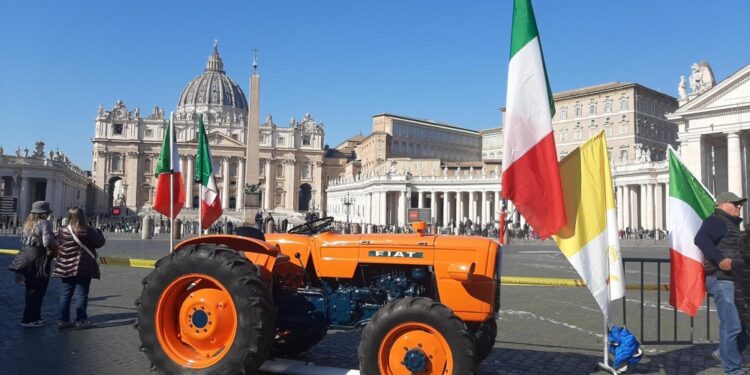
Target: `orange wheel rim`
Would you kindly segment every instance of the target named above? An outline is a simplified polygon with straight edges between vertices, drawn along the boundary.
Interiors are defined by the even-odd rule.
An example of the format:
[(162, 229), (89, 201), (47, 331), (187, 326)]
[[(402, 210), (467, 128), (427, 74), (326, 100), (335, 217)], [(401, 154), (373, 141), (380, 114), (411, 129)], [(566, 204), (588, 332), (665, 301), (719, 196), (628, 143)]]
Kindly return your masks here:
[(229, 293), (220, 282), (209, 276), (202, 274), (188, 274), (180, 277), (171, 282), (160, 296), (155, 314), (155, 324), (158, 341), (166, 354), (176, 363), (184, 367), (200, 369), (209, 367), (220, 361), (226, 354), (234, 341), (238, 320), (235, 306)]
[[(400, 324), (388, 332), (383, 339), (379, 348), (378, 358), (380, 373), (386, 375), (441, 374), (452, 374), (453, 368), (453, 359), (451, 349), (443, 335), (434, 328), (425, 324), (414, 322)], [(415, 366), (421, 371), (413, 372), (407, 365), (407, 356), (412, 354), (425, 360), (424, 365)]]

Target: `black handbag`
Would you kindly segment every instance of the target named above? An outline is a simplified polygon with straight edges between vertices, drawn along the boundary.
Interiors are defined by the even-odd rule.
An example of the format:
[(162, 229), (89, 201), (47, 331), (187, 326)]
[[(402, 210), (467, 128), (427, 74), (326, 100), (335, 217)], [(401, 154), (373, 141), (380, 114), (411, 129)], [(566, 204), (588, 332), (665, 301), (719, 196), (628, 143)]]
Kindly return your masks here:
[(10, 270), (18, 273), (25, 274), (27, 273), (36, 266), (35, 260), (37, 256), (37, 248), (28, 246), (23, 246), (19, 251), (11, 263), (9, 267)]

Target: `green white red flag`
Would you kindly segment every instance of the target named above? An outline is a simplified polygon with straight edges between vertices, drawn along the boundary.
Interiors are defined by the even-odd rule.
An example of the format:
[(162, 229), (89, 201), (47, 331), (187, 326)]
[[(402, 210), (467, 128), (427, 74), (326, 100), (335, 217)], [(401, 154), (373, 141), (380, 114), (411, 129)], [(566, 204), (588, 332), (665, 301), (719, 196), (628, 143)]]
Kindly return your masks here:
[(202, 229), (206, 229), (212, 225), (222, 214), (222, 208), (213, 170), (211, 154), (209, 148), (207, 136), (203, 121), (203, 116), (201, 115), (199, 122), (198, 149), (196, 158), (195, 173), (195, 182), (201, 184), (200, 205), (200, 220)]
[(154, 199), (153, 208), (157, 211), (173, 220), (179, 213), (185, 202), (186, 198), (185, 186), (180, 168), (179, 159), (179, 154), (173, 127), (172, 121), (170, 120), (161, 150), (155, 174), (158, 179)]
[(704, 186), (690, 172), (684, 165), (676, 154), (675, 150), (669, 147), (669, 198), (668, 203), (669, 211), (667, 227), (669, 231), (670, 257), (671, 261), (670, 274), (670, 304), (677, 309), (693, 317), (703, 302), (706, 292), (703, 264), (703, 255), (699, 248), (694, 244), (694, 239), (704, 219), (711, 215), (714, 209), (714, 198)]
[(554, 112), (554, 103), (547, 77), (538, 30), (530, 0), (515, 0), (514, 4), (510, 62), (508, 72), (507, 105), (504, 126), (504, 146), (502, 182), (502, 194), (504, 198), (510, 199), (541, 238), (546, 238), (560, 230), (567, 223), (552, 124)]

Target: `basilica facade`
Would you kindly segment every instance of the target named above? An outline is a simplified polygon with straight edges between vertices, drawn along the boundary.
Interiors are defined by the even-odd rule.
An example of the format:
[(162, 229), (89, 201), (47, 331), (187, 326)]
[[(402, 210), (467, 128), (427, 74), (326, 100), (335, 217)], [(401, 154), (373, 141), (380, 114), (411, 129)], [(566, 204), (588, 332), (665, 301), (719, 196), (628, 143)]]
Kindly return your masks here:
[[(187, 84), (179, 96), (174, 113), (174, 124), (187, 198), (180, 217), (188, 219), (197, 217), (199, 186), (193, 183), (199, 118), (203, 117), (224, 213), (229, 219), (242, 220), (247, 214), (246, 207), (253, 213), (258, 209), (281, 212), (291, 215), (307, 210), (311, 205), (320, 207), (324, 199), (322, 175), (324, 134), (323, 123), (314, 120), (308, 113), (300, 120), (292, 119), (286, 126), (277, 125), (270, 115), (262, 125), (259, 120), (260, 77), (257, 72), (257, 60), (254, 60), (250, 84), (251, 99), (249, 103), (242, 88), (226, 74), (218, 48), (216, 44), (203, 72)], [(95, 188), (93, 199), (96, 213), (105, 213), (115, 206), (126, 207), (131, 213), (156, 214), (151, 209), (157, 179), (154, 175), (169, 116), (162, 107), (156, 106), (148, 113), (142, 113), (139, 108), (128, 108), (122, 100), (109, 109), (100, 107), (96, 116), (93, 143), (93, 163), (92, 178)], [(262, 195), (259, 203), (245, 202), (245, 191), (258, 191)]]

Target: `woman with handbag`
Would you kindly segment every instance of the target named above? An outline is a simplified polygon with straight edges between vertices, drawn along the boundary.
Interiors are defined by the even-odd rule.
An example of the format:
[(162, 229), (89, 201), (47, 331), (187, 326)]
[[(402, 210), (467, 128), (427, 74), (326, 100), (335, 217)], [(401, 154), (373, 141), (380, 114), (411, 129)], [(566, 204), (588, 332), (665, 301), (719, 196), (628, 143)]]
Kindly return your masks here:
[[(88, 221), (84, 211), (79, 206), (68, 209), (67, 218), (68, 225), (59, 228), (57, 234), (59, 250), (57, 259), (51, 276), (62, 278), (60, 301), (60, 315), (58, 325), (59, 329), (75, 328), (80, 329), (90, 328), (92, 324), (89, 320), (86, 312), (90, 285), (92, 278), (100, 279), (100, 273), (96, 250), (104, 245), (106, 240), (100, 230), (87, 225)], [(76, 322), (70, 322), (70, 305), (74, 293), (76, 301)]]
[(45, 325), (45, 321), (41, 316), (42, 301), (48, 287), (51, 258), (55, 256), (56, 243), (52, 225), (48, 218), (51, 209), (49, 202), (43, 201), (33, 202), (31, 212), (22, 226), (21, 241), (23, 246), (9, 268), (17, 273), (17, 279), (25, 284), (25, 307), (21, 323), (22, 327), (30, 328), (41, 327)]

